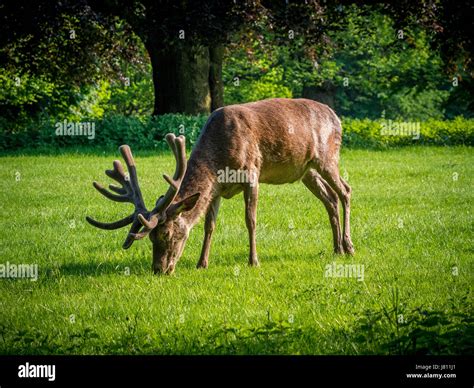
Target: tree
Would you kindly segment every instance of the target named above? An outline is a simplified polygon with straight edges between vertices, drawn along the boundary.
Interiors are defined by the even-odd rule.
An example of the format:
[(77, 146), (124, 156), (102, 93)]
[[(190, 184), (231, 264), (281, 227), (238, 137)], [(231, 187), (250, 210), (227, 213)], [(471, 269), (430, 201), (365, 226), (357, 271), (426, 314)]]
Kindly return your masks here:
[(304, 34), (314, 41), (322, 40), (325, 17), (324, 8), (315, 0), (292, 4), (258, 1), (229, 1), (207, 0), (200, 2), (182, 1), (178, 2), (164, 1), (141, 1), (124, 6), (119, 2), (103, 2), (94, 8), (100, 13), (116, 15), (125, 20), (131, 25), (134, 31), (143, 41), (151, 59), (155, 89), (155, 105), (154, 114), (173, 112), (195, 113), (207, 113), (223, 105), (222, 65), (225, 46), (238, 35), (255, 35), (263, 37), (259, 32), (268, 28), (280, 31), (279, 41), (271, 42), (279, 44), (283, 40), (288, 40), (288, 31), (297, 34)]
[(116, 15), (127, 22), (144, 43), (152, 64), (152, 74), (155, 92), (154, 114), (180, 112), (192, 114), (207, 113), (223, 104), (222, 65), (223, 49), (221, 45), (227, 38), (227, 29), (235, 29), (239, 23), (244, 21), (233, 11), (235, 3), (211, 1), (202, 3), (196, 2), (147, 1), (126, 3), (109, 1), (99, 3), (93, 7), (101, 15)]
[[(292, 34), (302, 42), (304, 54), (314, 61), (331, 44), (327, 33), (340, 27), (344, 16), (343, 7), (352, 1), (327, 2), (323, 0), (287, 1), (243, 0), (229, 1), (205, 0), (200, 2), (163, 0), (120, 1), (116, 0), (90, 1), (86, 0), (54, 2), (40, 0), (32, 4), (1, 5), (0, 44), (0, 64), (18, 70), (59, 77), (72, 82), (79, 82), (86, 76), (90, 79), (96, 78), (99, 68), (113, 69), (115, 55), (133, 56), (133, 42), (136, 37), (142, 40), (150, 58), (155, 91), (154, 114), (173, 112), (196, 113), (207, 112), (223, 105), (222, 65), (224, 48), (234, 39), (243, 44), (247, 43), (246, 35), (256, 37), (262, 46), (287, 45)], [(472, 42), (470, 35), (472, 25), (467, 14), (472, 5), (466, 0), (453, 6), (449, 0), (404, 0), (396, 2), (380, 3), (365, 9), (375, 9), (391, 14), (399, 25), (418, 24), (435, 32), (437, 45), (441, 49), (446, 63), (462, 67), (466, 71), (472, 71)], [(74, 40), (69, 35), (73, 25), (80, 30)], [(272, 41), (265, 40), (265, 31), (272, 31)]]
[[(268, 44), (281, 44), (290, 30), (296, 34), (305, 35), (316, 41), (323, 36), (324, 16), (323, 7), (315, 0), (292, 4), (255, 1), (243, 1), (225, 2), (210, 0), (201, 2), (181, 1), (104, 1), (94, 2), (82, 1), (76, 2), (66, 0), (55, 5), (43, 0), (31, 6), (17, 7), (9, 6), (1, 8), (6, 22), (0, 29), (8, 38), (2, 42), (0, 61), (21, 70), (61, 77), (71, 82), (81, 81), (86, 74), (91, 82), (98, 64), (113, 69), (109, 64), (116, 53), (127, 53), (127, 39), (133, 40), (130, 30), (143, 41), (151, 61), (155, 93), (154, 114), (173, 112), (196, 113), (207, 112), (223, 105), (222, 65), (224, 49), (230, 38), (245, 33), (256, 34), (267, 27), (282, 32), (276, 42), (261, 42)], [(73, 40), (65, 36), (73, 29), (67, 24), (76, 26), (75, 35), (81, 39)], [(117, 45), (111, 38), (116, 31), (123, 32)], [(44, 63), (48, 61), (61, 63), (50, 70)], [(121, 20), (126, 22), (126, 27), (119, 31), (117, 27)], [(6, 33), (10, 30), (15, 31), (11, 36)], [(53, 56), (65, 60), (54, 61)], [(67, 61), (69, 55), (73, 60)]]
[(138, 39), (126, 23), (117, 18), (110, 18), (106, 22), (82, 3), (65, 1), (60, 3), (45, 1), (26, 3), (18, 2), (3, 2), (0, 6), (0, 96), (2, 107), (2, 116), (14, 121), (18, 119), (44, 112), (55, 115), (63, 115), (92, 89), (99, 89), (104, 78), (123, 82), (123, 63), (131, 63), (140, 68), (142, 54), (137, 48)]

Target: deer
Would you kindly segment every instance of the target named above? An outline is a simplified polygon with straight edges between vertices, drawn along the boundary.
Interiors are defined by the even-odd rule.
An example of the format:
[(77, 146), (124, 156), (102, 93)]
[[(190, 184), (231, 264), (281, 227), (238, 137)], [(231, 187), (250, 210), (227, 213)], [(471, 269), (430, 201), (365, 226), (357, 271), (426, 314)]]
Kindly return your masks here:
[[(155, 274), (172, 274), (182, 254), (191, 230), (205, 214), (204, 239), (197, 268), (207, 268), (212, 236), (215, 229), (221, 198), (228, 199), (243, 192), (245, 207), (245, 218), (249, 241), (249, 251), (248, 262), (250, 266), (259, 266), (256, 243), (257, 208), (259, 184), (279, 185), (301, 181), (326, 208), (332, 230), (334, 253), (354, 255), (354, 248), (350, 234), (350, 203), (352, 188), (339, 174), (339, 155), (342, 139), (341, 122), (333, 110), (326, 105), (309, 99), (295, 99), (276, 98), (247, 103), (225, 106), (214, 111), (203, 127), (188, 161), (186, 157), (185, 137), (169, 133), (164, 137), (175, 157), (176, 166), (173, 178), (164, 173), (163, 177), (169, 186), (165, 194), (159, 197), (151, 211), (146, 208), (139, 186), (135, 162), (129, 145), (122, 145), (119, 149), (127, 167), (127, 174), (119, 160), (113, 161), (113, 170), (106, 170), (106, 174), (122, 186), (109, 185), (110, 191), (94, 180), (93, 186), (109, 200), (132, 203), (136, 209), (132, 214), (118, 221), (105, 223), (86, 217), (90, 224), (100, 229), (113, 230), (132, 224), (123, 245), (127, 250), (134, 242), (148, 236), (152, 243), (152, 269)], [(251, 179), (244, 180), (220, 179), (219, 172), (226, 170), (250, 172)], [(342, 205), (343, 228), (341, 233), (339, 201)]]

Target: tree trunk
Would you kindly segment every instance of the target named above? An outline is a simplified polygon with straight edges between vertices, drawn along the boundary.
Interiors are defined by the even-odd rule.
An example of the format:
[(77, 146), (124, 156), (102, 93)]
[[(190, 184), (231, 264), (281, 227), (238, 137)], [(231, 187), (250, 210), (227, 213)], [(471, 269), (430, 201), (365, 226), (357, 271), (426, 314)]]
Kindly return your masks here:
[(154, 43), (154, 39), (148, 39), (146, 46), (152, 65), (152, 72), (155, 95), (153, 116), (168, 113), (181, 113), (190, 114), (209, 113), (223, 105), (222, 63), (224, 50), (223, 46), (212, 47), (183, 45), (163, 48), (158, 44)]
[(332, 82), (328, 81), (324, 81), (321, 86), (307, 85), (303, 85), (302, 97), (314, 100), (322, 103), (327, 105), (333, 109), (335, 109), (335, 101), (336, 87)]
[(224, 47), (221, 45), (217, 45), (217, 46), (209, 48), (210, 63), (209, 80), (210, 89), (211, 97), (211, 111), (221, 107), (224, 105), (224, 90), (222, 78), (222, 67), (224, 51)]
[(169, 113), (183, 113), (190, 114), (209, 113), (211, 108), (211, 95), (209, 81), (210, 64), (209, 51), (207, 47), (199, 46), (193, 46), (171, 47), (161, 49), (155, 45), (148, 44), (147, 49), (150, 56), (155, 94), (155, 98), (153, 115)]

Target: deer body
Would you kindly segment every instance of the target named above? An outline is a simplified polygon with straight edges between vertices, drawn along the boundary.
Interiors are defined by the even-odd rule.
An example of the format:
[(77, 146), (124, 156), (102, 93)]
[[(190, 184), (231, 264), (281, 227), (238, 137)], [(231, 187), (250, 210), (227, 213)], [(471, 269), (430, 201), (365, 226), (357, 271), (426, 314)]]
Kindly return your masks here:
[[(342, 135), (341, 124), (335, 113), (327, 106), (311, 100), (301, 99), (270, 99), (256, 102), (219, 108), (211, 115), (206, 123), (187, 163), (186, 172), (182, 174), (179, 187), (167, 208), (147, 213), (142, 222), (154, 245), (153, 266), (155, 272), (172, 272), (182, 252), (190, 230), (205, 213), (205, 236), (198, 267), (207, 267), (211, 240), (215, 225), (221, 197), (229, 198), (244, 191), (246, 222), (250, 241), (249, 264), (258, 265), (256, 246), (256, 214), (259, 183), (276, 184), (292, 183), (301, 179), (311, 192), (324, 203), (328, 213), (333, 233), (335, 253), (354, 253), (350, 235), (350, 187), (339, 175), (339, 152)], [(250, 179), (246, 181), (220, 180), (219, 173), (225, 170), (245, 172)], [(339, 199), (342, 203), (344, 212), (344, 231), (341, 235), (338, 206)]]

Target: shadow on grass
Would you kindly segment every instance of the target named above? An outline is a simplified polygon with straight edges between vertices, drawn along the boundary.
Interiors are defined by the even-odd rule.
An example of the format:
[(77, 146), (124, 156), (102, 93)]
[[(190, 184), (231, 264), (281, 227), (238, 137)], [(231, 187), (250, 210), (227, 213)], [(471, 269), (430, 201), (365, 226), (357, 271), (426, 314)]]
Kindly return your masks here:
[[(299, 253), (295, 258), (290, 249), (287, 250), (282, 248), (281, 252), (279, 254), (271, 253), (266, 253), (264, 249), (258, 250), (258, 259), (261, 266), (265, 266), (266, 263), (295, 264), (295, 261), (313, 262), (316, 260), (328, 260), (334, 257), (344, 257), (342, 256), (335, 256), (331, 251), (315, 250), (314, 252), (304, 253)], [(249, 262), (249, 249), (242, 249), (236, 253), (214, 256), (216, 260), (213, 260), (212, 253), (209, 259), (209, 266), (214, 263), (220, 267), (224, 267), (229, 266), (230, 268), (234, 268), (234, 266), (247, 266)]]
[(450, 306), (443, 310), (435, 310), (430, 308), (418, 307), (402, 313), (397, 307), (389, 309), (383, 307), (379, 310), (373, 311), (367, 311), (363, 314), (359, 314), (353, 327), (354, 340), (371, 354), (408, 355), (474, 355), (474, 319), (472, 315), (473, 306), (469, 300), (469, 292), (458, 300), (449, 299)]
[(357, 317), (353, 325), (347, 330), (334, 329), (324, 332), (315, 326), (311, 327), (299, 325), (288, 320), (272, 320), (252, 326), (244, 326), (224, 324), (216, 330), (193, 337), (188, 337), (184, 334), (179, 336), (167, 333), (158, 340), (159, 345), (142, 343), (130, 344), (130, 337), (124, 338), (125, 347), (114, 351), (133, 348), (140, 349), (139, 353), (146, 354), (268, 354), (341, 354), (378, 355), (474, 355), (474, 322), (467, 304), (460, 304), (458, 310), (443, 311), (439, 310), (414, 309), (411, 322), (399, 328), (390, 316), (386, 317), (384, 312), (376, 311), (367, 312), (367, 315)]
[(151, 273), (151, 265), (149, 260), (141, 259), (141, 260), (113, 262), (93, 262), (67, 263), (56, 266), (52, 266), (45, 269), (47, 277), (51, 277), (52, 278), (60, 276), (96, 276), (118, 274), (126, 274), (130, 275), (134, 274), (138, 274), (142, 275), (147, 273)]
[(0, 354), (159, 354), (163, 355), (180, 354), (228, 355), (241, 354), (263, 355), (280, 354), (296, 354), (423, 355), (474, 355), (474, 328), (469, 303), (465, 300), (449, 311), (418, 309), (411, 310), (411, 322), (397, 324), (392, 315), (394, 311), (368, 311), (356, 317), (352, 326), (346, 330), (335, 329), (322, 331), (316, 326), (303, 326), (287, 320), (274, 320), (269, 316), (268, 321), (252, 325), (221, 324), (212, 328), (204, 325), (197, 329), (186, 330), (186, 326), (179, 324), (173, 329), (160, 329), (158, 325), (155, 332), (143, 330), (140, 316), (118, 318), (122, 328), (113, 342), (104, 342), (95, 327), (76, 328), (65, 336), (61, 337), (56, 333), (45, 333), (35, 328), (25, 329), (12, 328), (0, 325)]

